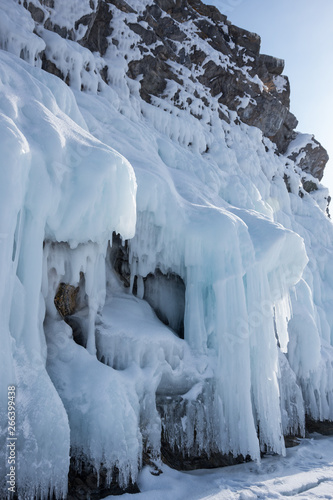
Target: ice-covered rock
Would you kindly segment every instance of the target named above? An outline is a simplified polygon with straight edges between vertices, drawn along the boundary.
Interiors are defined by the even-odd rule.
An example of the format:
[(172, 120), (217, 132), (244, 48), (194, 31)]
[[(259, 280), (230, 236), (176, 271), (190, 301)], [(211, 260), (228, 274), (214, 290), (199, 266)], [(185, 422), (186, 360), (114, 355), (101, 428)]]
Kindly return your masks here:
[[(30, 9), (39, 27), (43, 25), (63, 38), (77, 41), (92, 52), (97, 52), (103, 57), (115, 51), (119, 63), (124, 49), (126, 73), (133, 79), (139, 79), (141, 97), (149, 103), (154, 103), (153, 97), (168, 96), (176, 107), (189, 108), (193, 116), (201, 118), (203, 114), (199, 107), (210, 107), (210, 96), (217, 97), (220, 115), (228, 119), (224, 106), (231, 110), (237, 110), (240, 119), (247, 124), (258, 127), (276, 143), (279, 151), (284, 154), (292, 139), (297, 120), (289, 111), (290, 88), (288, 78), (282, 75), (284, 60), (260, 53), (260, 36), (233, 25), (214, 7), (205, 5), (199, 0), (170, 2), (166, 1), (146, 2), (103, 1), (90, 3), (84, 2), (75, 16), (59, 1), (47, 8), (48, 15), (43, 17), (37, 7), (30, 3)], [(46, 43), (46, 49), (43, 68), (65, 79), (71, 77), (59, 67), (64, 64), (62, 58), (54, 59), (48, 35), (39, 29), (39, 33)], [(108, 63), (97, 68), (104, 81), (112, 81), (112, 74), (108, 75)], [(69, 14), (60, 19), (58, 9), (64, 9)], [(131, 51), (126, 50), (130, 40)], [(198, 98), (201, 105), (197, 106)]]
[(326, 151), (319, 142), (315, 139), (313, 135), (305, 134), (295, 133), (292, 142), (290, 143), (286, 152), (286, 156), (293, 160), (297, 166), (301, 168), (305, 172), (310, 174), (317, 179), (322, 180), (324, 169), (329, 158)]
[[(1, 202), (3, 206), (0, 218), (1, 229), (0, 256), (2, 281), (1, 288), (1, 333), (4, 350), (1, 365), (1, 451), (5, 454), (7, 421), (7, 385), (17, 385), (17, 458), (16, 467), (18, 491), (22, 498), (31, 498), (35, 495), (47, 496), (49, 489), (59, 498), (66, 494), (66, 477), (68, 472), (70, 443), (68, 418), (62, 402), (45, 368), (47, 352), (43, 323), (45, 312), (45, 301), (41, 293), (45, 279), (43, 265), (43, 244), (45, 240), (68, 242), (63, 255), (68, 251), (80, 256), (75, 267), (74, 259), (66, 276), (63, 256), (58, 261), (64, 277), (68, 277), (70, 283), (78, 284), (80, 269), (86, 273), (86, 289), (92, 326), (105, 286), (105, 271), (100, 285), (97, 273), (104, 261), (100, 260), (109, 232), (115, 230), (127, 238), (135, 233), (135, 196), (136, 186), (133, 171), (127, 161), (113, 150), (90, 135), (72, 93), (63, 82), (1, 50), (1, 152)], [(1, 477), (6, 479), (6, 460), (1, 456)], [(90, 350), (94, 352), (94, 329), (91, 328)], [(54, 261), (50, 273), (56, 272), (57, 266)], [(81, 253), (79, 244), (87, 243)], [(55, 293), (52, 297), (53, 312), (57, 314), (53, 302)]]
[[(196, 1), (97, 1), (34, 0), (28, 4), (7, 0), (1, 3), (0, 30), (0, 117), (1, 121), (0, 214), (0, 315), (2, 342), (0, 408), (6, 408), (7, 386), (17, 385), (17, 489), (22, 498), (66, 497), (69, 456), (72, 460), (71, 478), (81, 466), (101, 477), (107, 488), (115, 479), (123, 487), (136, 481), (144, 455), (158, 460), (161, 455), (203, 464), (249, 458), (259, 460), (262, 452), (285, 453), (284, 435), (304, 435), (305, 415), (315, 421), (333, 421), (333, 279), (333, 228), (326, 214), (328, 192), (311, 174), (321, 175), (313, 161), (307, 169), (307, 143), (292, 134), (297, 120), (289, 113), (289, 85), (280, 60), (260, 55), (260, 37), (231, 25), (217, 9)], [(1, 450), (5, 450), (7, 418), (1, 410)], [(6, 461), (1, 459), (1, 477), (7, 477)], [(311, 152), (322, 151), (311, 138)], [(307, 189), (306, 182), (315, 182), (316, 189)], [(55, 305), (64, 303), (61, 315)]]

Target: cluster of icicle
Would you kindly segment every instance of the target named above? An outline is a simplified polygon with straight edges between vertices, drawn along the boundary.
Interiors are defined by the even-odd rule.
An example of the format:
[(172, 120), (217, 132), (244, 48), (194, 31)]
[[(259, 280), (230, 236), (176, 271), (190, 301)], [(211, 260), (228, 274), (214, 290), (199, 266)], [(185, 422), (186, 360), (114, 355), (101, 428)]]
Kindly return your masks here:
[[(34, 23), (22, 4), (7, 0), (1, 4), (0, 29), (1, 210), (0, 215), (0, 315), (2, 342), (0, 408), (6, 408), (7, 385), (17, 384), (18, 487), (21, 498), (44, 497), (52, 490), (58, 499), (66, 495), (70, 453), (79, 462), (87, 461), (99, 471), (102, 463), (107, 470), (109, 483), (116, 468), (121, 486), (137, 479), (143, 449), (159, 458), (161, 433), (187, 454), (229, 453), (259, 460), (261, 450), (285, 454), (283, 434), (303, 434), (305, 413), (319, 420), (333, 419), (333, 340), (332, 225), (324, 213), (327, 191), (320, 186), (314, 195), (298, 196), (302, 177), (291, 161), (275, 155), (273, 144), (257, 129), (235, 123), (233, 113), (230, 124), (219, 120), (212, 97), (210, 120), (197, 120), (184, 110), (173, 110), (169, 102), (142, 103), (137, 84), (125, 76), (127, 64), (124, 56), (132, 43), (133, 32), (107, 51), (104, 61), (113, 72), (109, 88), (97, 73), (103, 62), (74, 41), (65, 41), (53, 32), (34, 34)], [(185, 285), (184, 341), (158, 320), (144, 298), (145, 277), (157, 271), (180, 275)], [(80, 288), (84, 306), (75, 318), (83, 333), (84, 346), (74, 341), (72, 330), (55, 309), (54, 297), (61, 282)], [(130, 288), (125, 288), (110, 266), (110, 245), (113, 231), (129, 242)], [(42, 50), (70, 76), (71, 88), (39, 68)], [(5, 450), (6, 414), (1, 415), (1, 450)], [(6, 478), (6, 460), (1, 460), (1, 477)], [(283, 178), (287, 172), (289, 179), (289, 193)], [(132, 291), (136, 275), (137, 297)]]

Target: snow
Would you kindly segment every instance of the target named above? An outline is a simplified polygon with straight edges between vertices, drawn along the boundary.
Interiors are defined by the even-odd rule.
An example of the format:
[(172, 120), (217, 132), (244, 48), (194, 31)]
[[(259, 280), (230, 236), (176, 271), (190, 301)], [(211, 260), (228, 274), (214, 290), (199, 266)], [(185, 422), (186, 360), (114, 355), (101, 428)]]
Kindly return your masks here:
[[(257, 129), (238, 122), (237, 112), (225, 111), (231, 123), (220, 120), (217, 98), (200, 89), (210, 102), (204, 111), (196, 99), (185, 109), (175, 108), (172, 98), (178, 87), (169, 81), (164, 98), (152, 98), (151, 105), (140, 99), (139, 82), (130, 80), (126, 74), (130, 57), (140, 57), (136, 36), (126, 24), (135, 15), (114, 10), (114, 36), (120, 43), (110, 45), (103, 58), (39, 26), (35, 35), (34, 24), (23, 6), (8, 0), (1, 2), (0, 101), (1, 136), (0, 210), (0, 317), (2, 336), (0, 407), (5, 408), (7, 385), (18, 384), (19, 422), (19, 491), (22, 498), (47, 497), (49, 490), (66, 497), (70, 452), (78, 466), (87, 459), (99, 473), (102, 463), (107, 469), (109, 483), (117, 467), (121, 486), (137, 480), (147, 498), (157, 498), (155, 489), (174, 497), (180, 481), (187, 485), (186, 493), (216, 495), (207, 483), (225, 476), (229, 494), (237, 498), (253, 498), (271, 469), (296, 467), (295, 485), (266, 482), (269, 491), (297, 493), (305, 485), (319, 480), (315, 470), (310, 482), (304, 479), (296, 464), (316, 447), (329, 455), (327, 440), (303, 441), (299, 449), (260, 463), (261, 451), (285, 454), (284, 434), (305, 434), (305, 413), (317, 420), (333, 419), (333, 281), (332, 277), (333, 229), (325, 213), (327, 191), (319, 185), (315, 197), (303, 191), (299, 169), (292, 160), (275, 154), (275, 146)], [(159, 460), (162, 428), (171, 445), (180, 444), (185, 455), (217, 452), (251, 457), (255, 463), (210, 473), (179, 473), (165, 468), (163, 476), (154, 479), (146, 468), (138, 477), (144, 449)], [(80, 309), (71, 319), (77, 325), (80, 341), (74, 341), (72, 330), (59, 315), (53, 301), (60, 282), (80, 288)], [(170, 328), (159, 321), (145, 299), (151, 294), (151, 305), (161, 304), (177, 293), (165, 286), (162, 277), (149, 284), (148, 275), (176, 275), (185, 287), (185, 302), (178, 310), (165, 306)], [(71, 29), (75, 17), (90, 12), (88, 3), (56, 1), (49, 14), (53, 22)], [(109, 262), (113, 232), (128, 248), (129, 288), (124, 286)], [(233, 72), (235, 64), (221, 57), (195, 34), (189, 20), (184, 28), (207, 53), (207, 57)], [(46, 55), (61, 70), (69, 85), (40, 69), (39, 55), (46, 45)], [(182, 74), (185, 89), (179, 98), (184, 101), (193, 91), (190, 72), (174, 63), (171, 69)], [(297, 136), (287, 155), (307, 145), (313, 136)], [(170, 329), (178, 323), (184, 305), (184, 340)], [(251, 487), (238, 476), (252, 477), (251, 469), (261, 478)], [(102, 80), (98, 69), (108, 66), (109, 86)], [(1, 413), (1, 445), (5, 440), (6, 416)], [(243, 75), (263, 88), (263, 82), (243, 69)], [(131, 5), (142, 10), (145, 2), (132, 1)], [(288, 193), (284, 180), (287, 175), (290, 188)], [(236, 483), (228, 484), (229, 473)], [(136, 279), (137, 297), (133, 294)]]
[(311, 144), (312, 149), (318, 147), (318, 143), (317, 145), (314, 141), (313, 142), (314, 136), (310, 134), (306, 134), (298, 133), (297, 134), (294, 140), (290, 143), (286, 152), (286, 156), (289, 157), (294, 153), (298, 153), (308, 145)]
[[(119, 481), (120, 485), (126, 485), (131, 477), (136, 478), (138, 471), (139, 459), (141, 452), (141, 438), (139, 430), (139, 404), (136, 393), (127, 383), (126, 377), (122, 376), (118, 371), (111, 370), (88, 353), (86, 349), (76, 344), (71, 337), (71, 328), (64, 322), (59, 330), (59, 324), (52, 322), (47, 322), (45, 328), (52, 354), (48, 359), (47, 369), (51, 379), (60, 395), (67, 413), (71, 432), (71, 445), (72, 453), (80, 468), (80, 459), (89, 459), (90, 463), (99, 471), (101, 462), (106, 467), (112, 481), (112, 472), (114, 465), (120, 470)], [(103, 410), (100, 405), (101, 398), (103, 402)]]
[(39, 27), (38, 33), (45, 42), (46, 46), (45, 54), (48, 60), (57, 65), (63, 76), (64, 80), (68, 79), (72, 88), (78, 90), (82, 89), (96, 93), (98, 89), (98, 81), (96, 77), (97, 72), (96, 68), (97, 64), (91, 52), (80, 45), (70, 40), (66, 40), (59, 36), (58, 34)]
[(246, 93), (243, 97), (237, 96), (236, 99), (239, 103), (237, 106), (237, 111), (242, 108), (245, 109), (250, 103), (254, 105), (256, 105), (256, 101), (253, 99), (247, 94)]
[(279, 93), (283, 93), (286, 89), (288, 81), (286, 77), (282, 75), (276, 75), (273, 77), (273, 81), (277, 92)]
[(26, 60), (31, 64), (41, 66), (40, 53), (45, 49), (45, 44), (42, 39), (33, 33), (34, 27), (34, 23), (28, 11), (24, 9), (14, 2), (5, 2), (7, 1), (1, 3), (0, 34), (0, 48)]
[(52, 17), (52, 21), (56, 24), (61, 27), (65, 27), (69, 29), (73, 26), (76, 21), (86, 15), (92, 12), (92, 9), (95, 9), (97, 5), (97, 0), (72, 0), (70, 3), (65, 0), (54, 0), (53, 5)]
[[(141, 500), (252, 500), (260, 498), (271, 499), (289, 498), (294, 499), (305, 499), (332, 498), (333, 484), (333, 456), (332, 437), (325, 437), (314, 434), (309, 438), (301, 440), (300, 445), (287, 450), (287, 457), (265, 457), (259, 465), (251, 463), (211, 470), (201, 470), (189, 472), (181, 472), (171, 469), (165, 465), (159, 464), (163, 473), (158, 476), (152, 474), (154, 470), (148, 466), (144, 468), (139, 477), (139, 485), (141, 493), (133, 495), (127, 494), (123, 495), (124, 500), (136, 499)], [(106, 498), (112, 500), (112, 496)]]

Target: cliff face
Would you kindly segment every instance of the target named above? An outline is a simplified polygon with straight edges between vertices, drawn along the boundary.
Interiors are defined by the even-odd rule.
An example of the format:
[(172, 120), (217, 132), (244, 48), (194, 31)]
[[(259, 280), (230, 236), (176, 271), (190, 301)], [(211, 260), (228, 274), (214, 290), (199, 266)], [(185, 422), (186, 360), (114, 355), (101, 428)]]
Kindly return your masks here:
[[(72, 25), (59, 26), (54, 19), (54, 3), (46, 1), (25, 4), (38, 26), (43, 25), (48, 30), (52, 30), (65, 39), (74, 40), (91, 51), (97, 52), (103, 57), (107, 50), (114, 52), (117, 58), (124, 59), (127, 74), (131, 79), (140, 81), (140, 95), (146, 102), (154, 104), (154, 97), (168, 101), (180, 109), (186, 109), (199, 120), (214, 107), (218, 109), (220, 118), (229, 122), (229, 113), (234, 111), (242, 122), (257, 127), (276, 144), (278, 153), (286, 154), (290, 145), (299, 136), (295, 131), (298, 121), (290, 111), (290, 87), (288, 77), (283, 74), (284, 60), (260, 53), (260, 36), (233, 25), (215, 7), (206, 5), (199, 0), (158, 0), (152, 3), (140, 2), (132, 7), (123, 0), (90, 2), (86, 13), (80, 18), (74, 14)], [(321, 181), (328, 156), (324, 148), (310, 137), (298, 153), (302, 153), (301, 168)], [(71, 84), (71, 73), (63, 74), (48, 47), (43, 58), (43, 69), (54, 73)], [(99, 71), (106, 83), (113, 83), (112, 68), (105, 64)], [(123, 37), (127, 38), (132, 44), (125, 44)], [(291, 158), (295, 160), (295, 150)]]
[[(326, 213), (329, 192), (319, 182), (328, 156), (312, 135), (295, 133), (296, 120), (289, 111), (289, 83), (283, 73), (283, 61), (260, 53), (260, 37), (234, 26), (217, 10), (198, 1), (94, 0), (34, 0), (30, 2), (3, 0), (0, 6), (0, 276), (0, 323), (3, 347), (0, 359), (0, 430), (7, 429), (7, 386), (18, 386), (17, 440), (20, 460), (17, 465), (17, 488), (22, 498), (67, 497), (69, 472), (71, 495), (101, 496), (135, 484), (144, 463), (158, 471), (160, 459), (179, 469), (225, 465), (249, 459), (260, 460), (261, 453), (285, 454), (284, 436), (304, 435), (306, 423), (333, 421), (333, 226)], [(0, 457), (0, 478), (7, 476), (6, 461)], [(0, 432), (0, 454), (5, 450), (6, 432)]]

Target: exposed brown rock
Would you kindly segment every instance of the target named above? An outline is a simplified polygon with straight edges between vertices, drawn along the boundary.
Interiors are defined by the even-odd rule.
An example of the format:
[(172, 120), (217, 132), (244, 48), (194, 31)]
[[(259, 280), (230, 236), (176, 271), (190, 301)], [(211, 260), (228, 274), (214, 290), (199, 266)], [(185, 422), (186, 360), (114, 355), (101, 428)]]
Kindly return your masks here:
[(269, 55), (261, 54), (260, 53), (259, 59), (260, 63), (262, 63), (266, 68), (269, 73), (275, 75), (281, 75), (283, 71), (284, 67), (284, 60)]
[(96, 11), (78, 20), (75, 27), (77, 29), (80, 24), (87, 26), (87, 30), (86, 33), (79, 43), (93, 52), (99, 52), (103, 57), (108, 47), (109, 43), (107, 39), (112, 33), (113, 29), (110, 23), (112, 19), (112, 13), (107, 2), (98, 2), (98, 6)]
[(130, 287), (130, 276), (129, 253), (128, 242), (126, 241), (123, 243), (120, 235), (113, 232), (112, 239), (112, 245), (109, 249), (109, 258), (111, 267), (115, 270), (119, 278), (123, 284), (126, 288)]
[[(290, 111), (290, 85), (287, 77), (283, 75), (284, 61), (270, 55), (260, 54), (260, 36), (233, 25), (216, 7), (207, 5), (199, 0), (156, 0), (139, 13), (123, 0), (99, 0), (97, 6), (91, 1), (91, 12), (76, 21), (72, 29), (52, 24), (50, 18), (45, 19), (45, 12), (31, 3), (25, 3), (37, 25), (44, 23), (45, 28), (54, 31), (64, 38), (74, 40), (80, 25), (88, 27), (85, 34), (79, 43), (93, 52), (98, 52), (103, 56), (106, 52), (110, 43), (116, 47), (120, 44), (116, 36), (111, 39), (113, 32), (113, 15), (115, 9), (132, 17), (122, 20), (140, 39), (133, 44), (133, 48), (139, 48), (142, 56), (137, 60), (129, 58), (127, 75), (132, 79), (137, 79), (140, 75), (140, 96), (148, 103), (152, 103), (152, 96), (163, 97), (168, 81), (174, 81), (179, 85), (174, 97), (170, 96), (175, 106), (181, 109), (188, 109), (191, 114), (200, 120), (203, 114), (191, 111), (191, 100), (186, 98), (184, 102), (177, 98), (185, 84), (181, 77), (170, 63), (176, 63), (190, 70), (193, 83), (197, 84), (195, 97), (201, 99), (204, 106), (210, 107), (207, 91), (214, 97), (218, 95), (221, 106), (218, 112), (221, 119), (230, 122), (225, 110), (225, 106), (231, 111), (236, 111), (242, 122), (257, 127), (276, 144), (278, 153), (285, 154), (294, 136), (297, 120)], [(302, 169), (321, 180), (328, 157), (324, 148), (309, 147), (301, 165)], [(53, 62), (47, 60), (44, 55), (42, 68), (71, 83), (68, 75), (63, 75)], [(217, 59), (209, 57), (212, 50), (226, 58), (224, 64), (218, 64)], [(41, 0), (41, 4), (49, 10), (54, 8), (54, 0)], [(108, 69), (105, 65), (100, 71), (102, 79), (108, 84)], [(205, 42), (198, 47), (192, 33)], [(188, 22), (192, 23), (193, 31), (189, 34), (183, 26), (188, 26)], [(245, 97), (249, 103), (243, 106), (239, 103)]]
[(300, 437), (291, 435), (287, 435), (289, 436), (284, 436), (285, 446), (286, 448), (290, 448), (298, 446), (301, 442)]
[(38, 23), (43, 23), (45, 16), (44, 11), (40, 8), (36, 7), (33, 3), (30, 2), (28, 6), (28, 9), (34, 21)]
[(54, 299), (54, 303), (60, 315), (64, 317), (74, 314), (76, 310), (77, 304), (77, 298), (79, 290), (79, 287), (75, 287), (71, 285), (62, 282), (59, 285)]
[(308, 180), (302, 179), (302, 184), (305, 191), (309, 193), (313, 191), (319, 190), (318, 189), (318, 187), (316, 183), (310, 180)]
[(91, 465), (85, 462), (81, 463), (79, 468), (75, 466), (75, 462), (72, 458), (71, 460), (69, 473), (68, 492), (67, 500), (98, 500), (113, 495), (117, 496), (126, 493), (141, 493), (136, 483), (135, 484), (131, 483), (127, 488), (121, 488), (118, 483), (117, 479), (118, 475), (116, 469), (114, 472), (114, 477), (110, 485), (108, 485), (107, 478), (107, 472), (103, 466), (99, 472), (99, 479), (97, 473)]
[(308, 433), (312, 433), (316, 432), (323, 435), (333, 435), (333, 422), (331, 421), (326, 420), (322, 421), (317, 421), (308, 416), (306, 416), (306, 429)]
[(53, 62), (47, 59), (45, 53), (44, 53), (42, 57), (42, 69), (58, 77), (63, 80), (65, 80), (65, 76), (63, 74), (57, 67)]
[(46, 6), (47, 7), (54, 8), (54, 0), (40, 0), (40, 2), (41, 4)]
[(234, 457), (231, 453), (227, 454), (224, 454), (216, 452), (211, 453), (209, 456), (204, 452), (199, 455), (192, 455), (185, 452), (177, 447), (171, 448), (168, 442), (164, 440), (162, 435), (161, 450), (161, 457), (163, 462), (170, 467), (177, 470), (189, 471), (191, 470), (216, 468), (229, 466), (251, 461), (250, 457), (244, 457), (241, 455)]
[(289, 158), (296, 162), (297, 166), (298, 166), (305, 172), (310, 173), (314, 177), (321, 181), (324, 173), (324, 170), (329, 158), (327, 152), (319, 142), (313, 137), (310, 142), (304, 146), (290, 154)]
[(151, 102), (151, 95), (159, 96), (163, 93), (166, 87), (168, 78), (180, 82), (179, 78), (172, 72), (170, 66), (161, 58), (162, 54), (165, 54), (165, 50), (160, 50), (159, 53), (160, 57), (153, 57), (152, 55), (148, 55), (137, 61), (130, 62), (129, 66), (128, 75), (135, 80), (141, 74), (143, 77), (140, 82), (141, 83), (140, 96), (147, 102)]
[(260, 36), (256, 34), (230, 24), (229, 29), (229, 33), (234, 43), (239, 46), (243, 47), (254, 54), (259, 55), (261, 40)]

